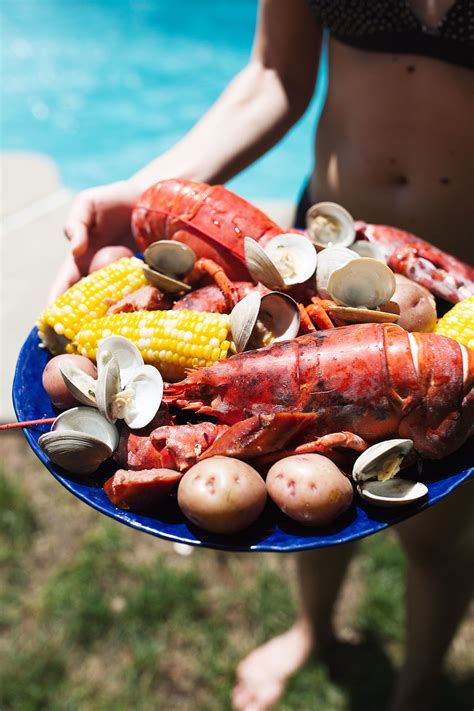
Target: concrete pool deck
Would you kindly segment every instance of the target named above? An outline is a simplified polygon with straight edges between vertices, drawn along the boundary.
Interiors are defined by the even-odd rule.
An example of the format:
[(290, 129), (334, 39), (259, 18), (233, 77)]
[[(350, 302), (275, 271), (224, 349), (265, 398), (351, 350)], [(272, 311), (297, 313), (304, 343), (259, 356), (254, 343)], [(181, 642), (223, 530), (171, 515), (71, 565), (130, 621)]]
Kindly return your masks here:
[[(61, 185), (58, 170), (54, 162), (46, 156), (32, 153), (6, 152), (0, 155), (1, 187), (0, 293), (0, 423), (14, 421), (15, 417), (11, 400), (11, 389), (16, 361), (21, 346), (46, 303), (50, 285), (67, 251), (68, 245), (62, 229), (74, 194)], [(256, 200), (256, 204), (282, 226), (290, 225), (293, 212), (291, 204), (281, 200)]]

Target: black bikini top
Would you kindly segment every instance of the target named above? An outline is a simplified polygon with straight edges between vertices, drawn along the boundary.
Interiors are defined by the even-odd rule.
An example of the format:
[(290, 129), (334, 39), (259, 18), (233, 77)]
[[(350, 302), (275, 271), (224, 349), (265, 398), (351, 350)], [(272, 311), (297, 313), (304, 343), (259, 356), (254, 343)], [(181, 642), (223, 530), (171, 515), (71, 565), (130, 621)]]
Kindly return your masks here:
[(474, 0), (457, 0), (434, 29), (424, 25), (412, 8), (408, 0), (308, 0), (320, 23), (327, 27), (332, 35), (340, 41), (358, 48), (383, 52), (421, 54), (474, 69)]

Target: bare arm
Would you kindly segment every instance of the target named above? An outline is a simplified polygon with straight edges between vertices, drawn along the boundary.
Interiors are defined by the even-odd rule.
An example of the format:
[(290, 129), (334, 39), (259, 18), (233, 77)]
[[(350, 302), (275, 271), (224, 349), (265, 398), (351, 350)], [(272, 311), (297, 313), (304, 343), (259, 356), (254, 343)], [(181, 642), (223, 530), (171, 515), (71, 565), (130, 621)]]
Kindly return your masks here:
[(55, 297), (87, 271), (91, 258), (98, 249), (109, 244), (132, 244), (129, 225), (131, 210), (138, 197), (150, 185), (165, 178), (182, 177), (211, 183), (224, 182), (255, 161), (279, 141), (304, 112), (313, 95), (318, 69), (322, 32), (311, 13), (307, 0), (260, 0), (258, 19), (252, 54), (249, 63), (231, 82), (217, 101), (191, 131), (171, 149), (154, 160), (127, 180), (87, 190), (78, 195), (72, 207), (64, 231), (72, 243), (72, 251), (53, 285), (51, 296)]
[(256, 160), (277, 143), (304, 113), (313, 95), (318, 67), (322, 33), (311, 13), (307, 0), (261, 0), (253, 51), (248, 65), (234, 78), (214, 105), (187, 135), (171, 149), (136, 174), (132, 179), (144, 189), (157, 180), (170, 177), (185, 177), (212, 183), (225, 182)]

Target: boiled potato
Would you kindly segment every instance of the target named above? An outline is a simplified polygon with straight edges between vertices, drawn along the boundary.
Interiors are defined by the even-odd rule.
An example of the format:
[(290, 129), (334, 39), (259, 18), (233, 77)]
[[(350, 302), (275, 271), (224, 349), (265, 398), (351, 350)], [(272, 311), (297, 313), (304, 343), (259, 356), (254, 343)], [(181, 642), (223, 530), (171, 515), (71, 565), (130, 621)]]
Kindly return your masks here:
[(63, 354), (54, 357), (49, 360), (43, 372), (42, 381), (43, 385), (51, 400), (53, 405), (59, 409), (64, 410), (78, 405), (78, 402), (66, 386), (60, 371), (59, 366), (66, 361), (70, 362), (77, 367), (95, 379), (97, 378), (97, 370), (94, 364), (87, 358), (81, 355), (67, 354)]
[(435, 326), (437, 317), (436, 310), (436, 306), (434, 298), (427, 289), (404, 276), (399, 274), (395, 274), (396, 284), (396, 291), (390, 300), (399, 304), (400, 312), (400, 318), (396, 323), (406, 330), (412, 332), (432, 332)]
[(267, 496), (265, 484), (262, 478), (255, 469), (240, 460), (223, 456), (216, 456), (204, 460), (191, 467), (181, 480), (178, 489), (178, 503), (185, 516), (202, 528), (210, 532), (228, 534), (235, 533), (247, 527), (256, 520), (264, 508)]
[(96, 271), (123, 257), (133, 257), (134, 253), (128, 247), (116, 245), (118, 246), (110, 246), (104, 247), (97, 251), (91, 261), (89, 267), (89, 273)]
[(311, 453), (287, 457), (275, 463), (270, 469), (267, 476), (266, 483), (268, 494), (275, 503), (286, 515), (302, 524), (310, 526), (321, 526), (329, 524), (350, 507), (353, 499), (353, 489), (351, 483), (331, 460), (319, 454)]

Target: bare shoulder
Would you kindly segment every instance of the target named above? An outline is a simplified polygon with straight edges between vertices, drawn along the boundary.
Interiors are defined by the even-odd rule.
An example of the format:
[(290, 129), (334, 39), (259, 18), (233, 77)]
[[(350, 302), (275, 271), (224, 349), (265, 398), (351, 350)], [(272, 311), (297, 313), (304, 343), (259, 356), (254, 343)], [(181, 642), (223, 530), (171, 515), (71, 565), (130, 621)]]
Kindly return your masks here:
[(322, 39), (322, 29), (311, 10), (308, 0), (259, 0), (258, 15), (253, 54), (254, 61), (259, 61), (267, 68), (274, 69), (289, 80), (303, 85), (308, 84), (312, 90), (317, 73)]

